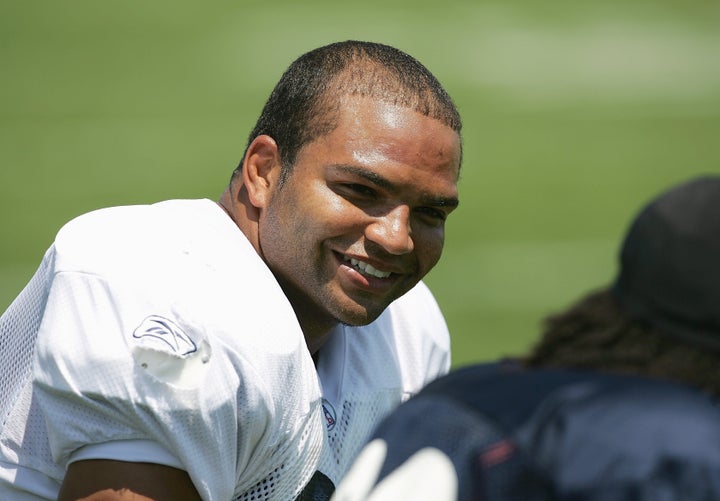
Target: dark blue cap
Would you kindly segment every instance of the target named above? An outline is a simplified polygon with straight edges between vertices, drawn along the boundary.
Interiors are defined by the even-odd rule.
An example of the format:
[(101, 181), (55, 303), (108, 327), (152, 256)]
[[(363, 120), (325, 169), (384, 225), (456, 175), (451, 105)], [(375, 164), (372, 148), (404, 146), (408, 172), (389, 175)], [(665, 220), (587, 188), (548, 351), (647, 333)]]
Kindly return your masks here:
[(629, 228), (620, 253), (620, 271), (612, 290), (624, 310), (632, 317), (646, 322), (656, 327), (658, 331), (703, 348), (720, 351), (720, 176), (704, 176), (679, 185), (660, 195), (642, 209)]

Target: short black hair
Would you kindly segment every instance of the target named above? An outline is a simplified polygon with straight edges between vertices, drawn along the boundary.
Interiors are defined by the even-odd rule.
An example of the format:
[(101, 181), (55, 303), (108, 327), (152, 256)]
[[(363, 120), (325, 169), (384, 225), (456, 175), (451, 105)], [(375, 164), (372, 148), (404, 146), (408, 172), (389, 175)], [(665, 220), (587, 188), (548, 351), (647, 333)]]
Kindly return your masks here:
[[(281, 185), (290, 173), (298, 152), (302, 147), (316, 139), (333, 131), (337, 125), (340, 101), (343, 96), (354, 95), (374, 98), (413, 109), (450, 127), (460, 135), (462, 125), (460, 116), (452, 99), (433, 74), (415, 58), (394, 47), (372, 42), (349, 40), (333, 43), (307, 52), (294, 61), (284, 73), (273, 90), (248, 138), (245, 152), (255, 137), (265, 134), (273, 138), (277, 143), (282, 163)], [(235, 172), (243, 168), (241, 162)]]

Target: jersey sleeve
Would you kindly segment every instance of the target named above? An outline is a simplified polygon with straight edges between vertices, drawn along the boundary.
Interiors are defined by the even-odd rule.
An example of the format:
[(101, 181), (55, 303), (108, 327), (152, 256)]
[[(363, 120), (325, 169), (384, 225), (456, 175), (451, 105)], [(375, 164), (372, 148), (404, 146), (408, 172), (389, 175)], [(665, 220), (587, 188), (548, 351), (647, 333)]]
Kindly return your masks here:
[(123, 440), (83, 446), (74, 452), (70, 458), (70, 462), (111, 458), (115, 460), (129, 462), (143, 462), (164, 465), (183, 470), (185, 466), (179, 461), (177, 457), (168, 451), (161, 445), (155, 442), (147, 440)]
[[(231, 499), (236, 478), (237, 422), (236, 396), (228, 375), (238, 373), (237, 368), (230, 368), (218, 343), (211, 345), (207, 335), (171, 307), (163, 310), (152, 304), (152, 295), (110, 284), (103, 278), (86, 273), (64, 272), (54, 276), (39, 333), (34, 371), (36, 393), (47, 424), (50, 444), (54, 460), (64, 468), (78, 454), (97, 445), (141, 441), (157, 444), (159, 449), (167, 451), (167, 463), (174, 459), (186, 469), (204, 499)], [(263, 419), (243, 427), (245, 445), (251, 449), (263, 432)], [(105, 445), (103, 451), (107, 459), (123, 459), (122, 454), (114, 458), (113, 447)], [(148, 454), (147, 461), (152, 462), (156, 455)], [(147, 311), (155, 311), (156, 315), (147, 315)]]
[(318, 377), (293, 309), (269, 269), (240, 230), (214, 202), (202, 201), (169, 201), (149, 206), (114, 207), (83, 215), (67, 224), (55, 237), (55, 258), (35, 351), (33, 383), (38, 412), (44, 419), (53, 460), (61, 469), (86, 453), (123, 461), (129, 444), (143, 444), (131, 456), (162, 464), (177, 464), (187, 471), (200, 495), (207, 501), (234, 499), (246, 493), (265, 492), (266, 498), (292, 498), (312, 475), (324, 438)]

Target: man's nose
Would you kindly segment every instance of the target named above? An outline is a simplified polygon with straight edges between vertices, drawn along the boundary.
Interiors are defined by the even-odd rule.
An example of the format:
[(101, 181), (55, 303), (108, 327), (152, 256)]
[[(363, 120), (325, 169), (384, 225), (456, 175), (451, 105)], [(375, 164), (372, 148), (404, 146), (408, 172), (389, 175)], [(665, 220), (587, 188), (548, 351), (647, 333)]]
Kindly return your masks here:
[(375, 217), (373, 222), (368, 225), (366, 229), (366, 238), (379, 245), (389, 253), (395, 255), (400, 255), (412, 252), (414, 245), (412, 238), (410, 219), (410, 210), (408, 206), (404, 205), (400, 205), (380, 216)]

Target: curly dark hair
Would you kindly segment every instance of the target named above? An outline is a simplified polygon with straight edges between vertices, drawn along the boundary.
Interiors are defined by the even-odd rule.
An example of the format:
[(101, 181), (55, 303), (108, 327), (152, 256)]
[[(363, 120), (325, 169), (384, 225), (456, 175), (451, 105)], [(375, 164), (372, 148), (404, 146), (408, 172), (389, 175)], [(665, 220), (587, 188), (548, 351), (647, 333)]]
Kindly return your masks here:
[(525, 366), (588, 369), (641, 375), (673, 380), (699, 387), (720, 397), (720, 353), (685, 343), (675, 337), (670, 337), (648, 323), (631, 318), (619, 305), (610, 287), (591, 293), (563, 312), (549, 316), (544, 321), (544, 331), (539, 342), (523, 360)]
[[(303, 54), (288, 67), (273, 90), (248, 138), (246, 149), (257, 136), (267, 134), (277, 142), (282, 164), (282, 171), (279, 184), (283, 184), (290, 172), (300, 149), (317, 138), (333, 131), (337, 125), (341, 97), (349, 95), (370, 97), (406, 107), (440, 121), (460, 134), (462, 125), (460, 116), (452, 99), (433, 74), (416, 59), (396, 48), (378, 43), (351, 40), (330, 44)], [(236, 176), (242, 167), (242, 161), (232, 174)]]

